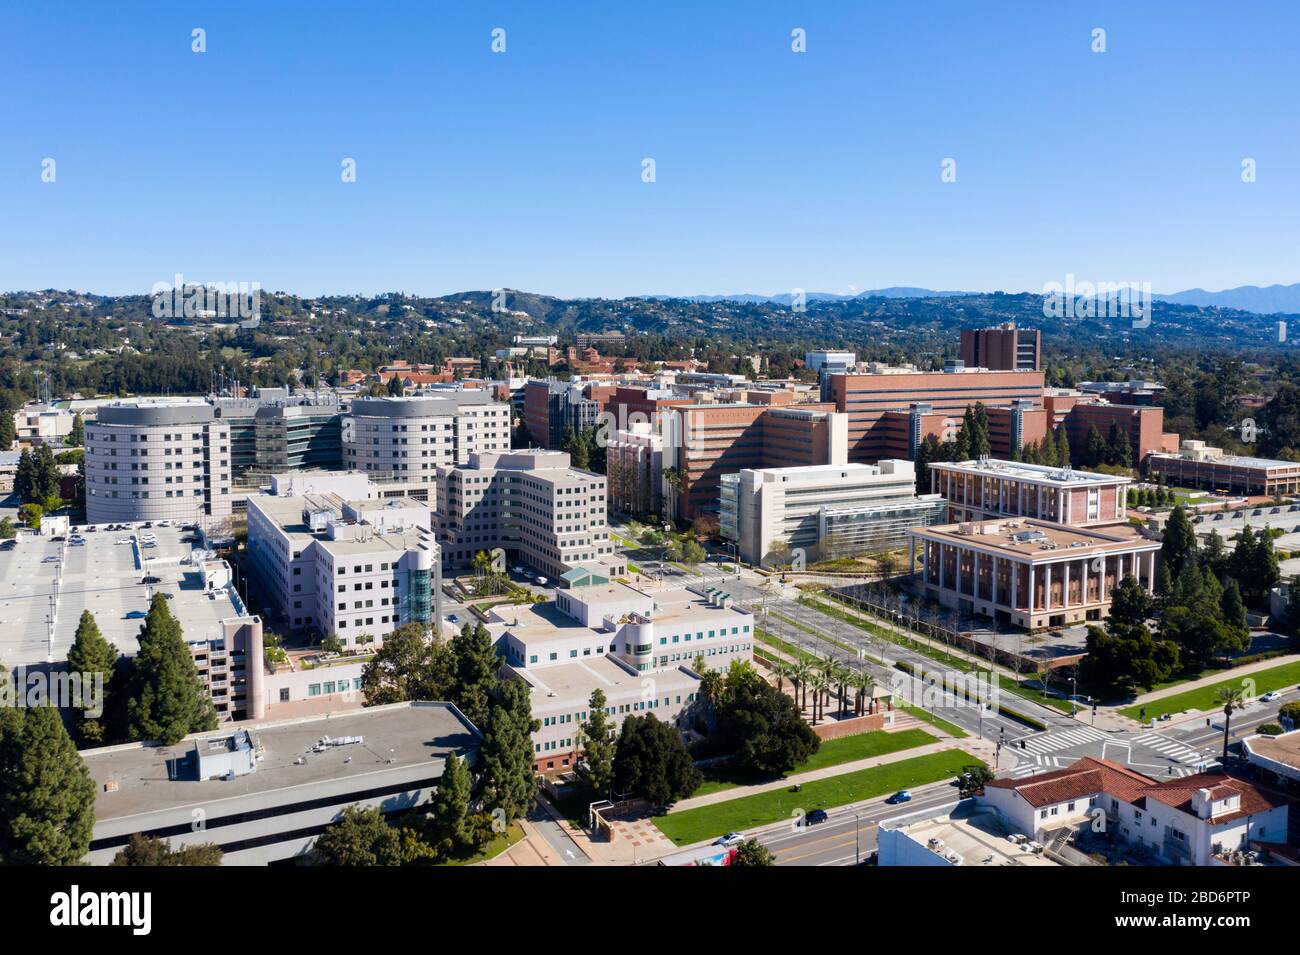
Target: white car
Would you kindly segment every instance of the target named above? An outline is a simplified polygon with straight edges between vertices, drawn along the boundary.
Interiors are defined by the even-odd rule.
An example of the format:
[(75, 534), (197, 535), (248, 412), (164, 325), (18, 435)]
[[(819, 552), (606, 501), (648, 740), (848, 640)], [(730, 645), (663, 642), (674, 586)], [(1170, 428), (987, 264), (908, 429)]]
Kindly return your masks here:
[(132, 542), (130, 538), (122, 538), (117, 541), (117, 545), (131, 544)]
[(725, 847), (732, 847), (740, 844), (745, 841), (745, 837), (743, 833), (731, 832), (717, 839), (714, 844)]
[(546, 586), (548, 582), (547, 578), (543, 576), (539, 576), (535, 578), (535, 583), (540, 586)]
[(1278, 691), (1271, 691), (1260, 697), (1260, 701), (1266, 703), (1270, 703), (1280, 698), (1282, 694)]

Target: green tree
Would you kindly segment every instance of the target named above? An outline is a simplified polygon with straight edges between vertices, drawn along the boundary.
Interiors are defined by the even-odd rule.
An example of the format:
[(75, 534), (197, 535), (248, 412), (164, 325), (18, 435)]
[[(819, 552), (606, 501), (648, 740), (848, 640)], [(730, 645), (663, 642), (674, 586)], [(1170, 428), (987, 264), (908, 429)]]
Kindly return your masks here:
[(83, 447), (85, 444), (85, 436), (83, 416), (78, 412), (74, 417), (73, 424), (67, 440), (68, 445), (74, 447)]
[(606, 712), (607, 698), (601, 689), (595, 688), (589, 697), (587, 719), (581, 725), (585, 761), (593, 790), (602, 798), (609, 798), (612, 791), (615, 744), (612, 727)]
[(136, 739), (157, 741), (166, 746), (173, 745), (190, 733), (214, 730), (218, 724), (216, 712), (198, 677), (191, 654), (183, 638), (180, 625), (171, 613), (167, 600), (159, 593), (154, 595), (139, 636), (139, 650), (133, 662), (132, 688), (127, 707), (128, 725), (131, 736)]
[(453, 753), (448, 756), (430, 807), (429, 824), (432, 831), (434, 845), (439, 854), (446, 856), (461, 856), (473, 848), (467, 823), (471, 790), (471, 781), (467, 761)]
[[(118, 650), (103, 637), (92, 613), (83, 609), (68, 657), (69, 672), (79, 674), (82, 687), (92, 686), (97, 682), (106, 696), (119, 656)], [(85, 745), (97, 745), (104, 741), (104, 727), (100, 718), (103, 714), (90, 714), (83, 706), (77, 728), (78, 739)], [(97, 701), (102, 707), (106, 701), (102, 698)]]
[(1225, 623), (1243, 635), (1245, 640), (1249, 642), (1249, 630), (1246, 607), (1243, 601), (1239, 585), (1235, 579), (1230, 579), (1224, 588), (1220, 604), (1221, 609)]
[(1107, 464), (1128, 468), (1132, 466), (1132, 450), (1128, 430), (1112, 423), (1107, 444), (1105, 459)]
[(16, 438), (16, 424), (13, 410), (4, 406), (0, 411), (0, 450), (11, 450)]
[(614, 767), (616, 789), (647, 800), (654, 805), (668, 805), (692, 794), (702, 782), (702, 775), (694, 765), (676, 729), (659, 721), (653, 713), (642, 716), (629, 716), (624, 720), (619, 738)]
[(367, 706), (375, 706), (408, 701), (428, 701), (447, 699), (455, 677), (455, 667), (450, 648), (445, 644), (435, 643), (428, 637), (426, 627), (419, 623), (408, 623), (400, 626), (387, 636), (375, 655), (362, 671), (362, 692)]
[(1225, 716), (1224, 725), (1222, 761), (1225, 766), (1228, 761), (1228, 753), (1231, 717), (1234, 711), (1243, 707), (1245, 700), (1245, 692), (1241, 687), (1225, 686), (1218, 689), (1215, 695), (1217, 703), (1221, 705)]
[(345, 808), (339, 820), (325, 828), (313, 845), (312, 856), (314, 864), (340, 866), (397, 866), (403, 863), (404, 855), (398, 831), (387, 824), (379, 809), (352, 805)]
[(94, 825), (95, 783), (71, 739), (56, 708), (43, 706), (20, 709), (12, 707), (0, 708), (0, 860), (9, 865), (76, 865), (87, 854)]
[(1172, 577), (1177, 579), (1189, 563), (1195, 563), (1197, 556), (1197, 546), (1195, 534), (1182, 506), (1177, 506), (1171, 513), (1164, 529), (1161, 551), (1162, 562), (1169, 570)]
[(714, 704), (716, 732), (734, 754), (733, 761), (739, 769), (768, 777), (779, 777), (805, 762), (818, 750), (820, 740), (805, 721), (791, 698), (770, 685), (749, 666), (733, 666), (726, 673)]
[(115, 855), (111, 865), (116, 866), (149, 867), (188, 867), (221, 865), (224, 853), (217, 844), (208, 843), (186, 846), (175, 850), (164, 840), (153, 836), (137, 833), (131, 835), (126, 846)]
[(488, 812), (498, 811), (507, 825), (525, 814), (531, 806), (535, 795), (535, 759), (531, 735), (540, 728), (540, 722), (532, 718), (529, 690), (521, 680), (507, 679), (499, 682), (491, 705), (480, 752), (483, 785), (482, 802)]
[(1095, 425), (1090, 428), (1086, 438), (1083, 459), (1085, 465), (1089, 467), (1096, 467), (1105, 462), (1107, 454), (1106, 442)]
[(480, 623), (471, 626), (467, 622), (460, 632), (450, 642), (456, 677), (454, 684), (449, 688), (451, 699), (468, 719), (477, 727), (483, 726), (488, 718), (492, 697), (499, 681), (497, 674), (502, 662), (494, 650), (490, 632)]
[(1113, 625), (1126, 626), (1144, 624), (1154, 610), (1152, 598), (1132, 574), (1126, 574), (1111, 595), (1111, 604), (1108, 622)]
[(17, 537), (17, 532), (11, 519), (7, 516), (0, 519), (0, 540), (9, 540)]
[(1055, 441), (1058, 466), (1065, 467), (1070, 466), (1072, 460), (1072, 456), (1067, 434), (1064, 426), (1060, 426), (1055, 429)]
[(388, 396), (401, 397), (404, 395), (404, 385), (398, 373), (389, 378), (386, 388)]
[(750, 838), (741, 843), (737, 848), (735, 857), (731, 865), (744, 867), (775, 866), (775, 859), (771, 852), (754, 838)]

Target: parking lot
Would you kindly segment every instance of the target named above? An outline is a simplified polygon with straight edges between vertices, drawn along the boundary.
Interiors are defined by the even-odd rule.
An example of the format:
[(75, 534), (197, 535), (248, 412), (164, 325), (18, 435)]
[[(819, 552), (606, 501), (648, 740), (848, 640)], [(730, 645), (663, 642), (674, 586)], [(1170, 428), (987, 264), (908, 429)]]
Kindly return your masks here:
[[(193, 544), (181, 540), (190, 536), (174, 526), (128, 531), (83, 531), (85, 543), (78, 546), (67, 540), (25, 535), (12, 546), (0, 548), (0, 663), (12, 667), (66, 659), (83, 609), (92, 611), (103, 636), (125, 654), (137, 652), (137, 636), (153, 592), (171, 593), (172, 611), (180, 619), (187, 641), (218, 635), (217, 621), (237, 612), (228, 598), (215, 599), (204, 593), (198, 565), (189, 563)], [(157, 537), (154, 547), (141, 546), (145, 534)], [(157, 578), (157, 583), (144, 583), (145, 578)]]

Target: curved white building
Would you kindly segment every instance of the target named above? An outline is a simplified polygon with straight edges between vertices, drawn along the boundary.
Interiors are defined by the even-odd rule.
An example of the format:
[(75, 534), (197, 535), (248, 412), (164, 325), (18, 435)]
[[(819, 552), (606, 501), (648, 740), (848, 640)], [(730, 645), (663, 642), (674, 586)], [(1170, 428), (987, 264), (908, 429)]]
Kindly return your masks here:
[(441, 396), (360, 398), (354, 401), (342, 424), (343, 461), (347, 469), (367, 471), (376, 481), (388, 478), (432, 487), (436, 483), (438, 468), (467, 463), (472, 452), (507, 452), (510, 448), (511, 413), (509, 404), (495, 401), (487, 391), (465, 390)]
[(228, 518), (231, 512), (231, 462), (229, 426), (216, 418), (213, 406), (203, 399), (130, 399), (103, 406), (96, 419), (86, 422), (85, 474), (87, 521), (91, 523), (154, 521), (164, 519), (201, 522), (206, 518)]

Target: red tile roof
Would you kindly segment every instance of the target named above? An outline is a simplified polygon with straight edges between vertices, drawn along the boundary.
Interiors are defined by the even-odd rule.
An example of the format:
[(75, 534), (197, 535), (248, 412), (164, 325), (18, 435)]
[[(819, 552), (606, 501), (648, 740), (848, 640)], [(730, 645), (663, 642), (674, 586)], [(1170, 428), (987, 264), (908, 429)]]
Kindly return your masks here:
[(1209, 789), (1211, 799), (1218, 800), (1234, 794), (1240, 794), (1240, 810), (1215, 816), (1212, 821), (1216, 824), (1231, 821), (1296, 803), (1295, 798), (1253, 782), (1228, 775), (1220, 771), (1204, 773), (1156, 784), (1147, 788), (1142, 794), (1142, 798), (1151, 799), (1193, 816), (1192, 799), (1199, 790)]
[(1022, 779), (996, 780), (986, 783), (986, 787), (1013, 789), (1032, 806), (1039, 807), (1091, 796), (1103, 791), (1128, 801), (1156, 782), (1151, 778), (1108, 760), (1084, 756), (1067, 769), (1053, 771)]

